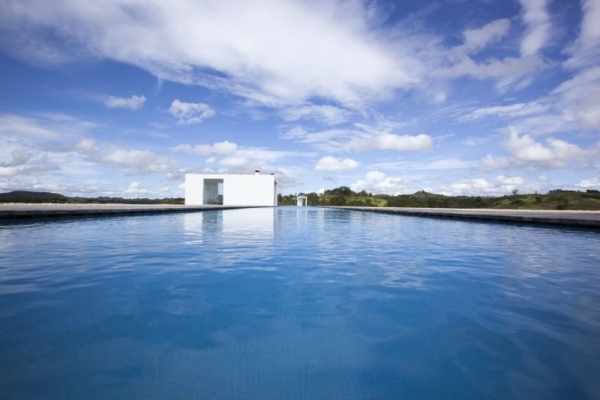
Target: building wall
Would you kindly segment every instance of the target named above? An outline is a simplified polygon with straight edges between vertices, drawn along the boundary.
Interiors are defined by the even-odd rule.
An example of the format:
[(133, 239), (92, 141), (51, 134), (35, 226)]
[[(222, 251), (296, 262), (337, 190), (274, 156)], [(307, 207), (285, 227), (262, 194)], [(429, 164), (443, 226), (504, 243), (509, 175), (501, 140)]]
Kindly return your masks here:
[(185, 205), (203, 205), (204, 198), (203, 194), (204, 182), (205, 179), (223, 179), (223, 205), (273, 206), (277, 205), (276, 181), (273, 175), (244, 175), (222, 174), (186, 174), (185, 187)]
[(203, 181), (206, 175), (194, 174), (186, 174), (185, 179), (185, 205), (203, 205)]

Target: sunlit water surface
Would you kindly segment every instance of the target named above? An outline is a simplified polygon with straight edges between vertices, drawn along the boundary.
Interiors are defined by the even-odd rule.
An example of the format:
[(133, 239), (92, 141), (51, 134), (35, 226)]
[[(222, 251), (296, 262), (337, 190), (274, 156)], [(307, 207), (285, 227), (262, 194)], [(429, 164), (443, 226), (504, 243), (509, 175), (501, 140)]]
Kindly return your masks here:
[(289, 207), (158, 215), (2, 223), (0, 227), (0, 398), (89, 398), (406, 399), (521, 398), (557, 399), (600, 398), (600, 235), (594, 231), (444, 220), (322, 209)]

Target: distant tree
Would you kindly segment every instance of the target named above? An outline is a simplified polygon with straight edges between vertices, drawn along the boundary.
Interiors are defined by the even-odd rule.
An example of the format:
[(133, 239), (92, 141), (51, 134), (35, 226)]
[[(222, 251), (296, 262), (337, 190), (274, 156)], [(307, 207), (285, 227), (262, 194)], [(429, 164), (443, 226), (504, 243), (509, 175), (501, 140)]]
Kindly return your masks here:
[(514, 189), (513, 191), (512, 189), (512, 194), (515, 195), (519, 194), (518, 193), (518, 189)]
[(345, 197), (343, 195), (337, 194), (336, 195), (332, 197), (329, 201), (329, 205), (336, 206), (343, 206), (347, 205), (347, 201)]
[(313, 192), (306, 194), (307, 200), (307, 205), (312, 206), (320, 205), (319, 204), (319, 197), (317, 193)]
[(346, 196), (351, 196), (355, 194), (350, 188), (345, 186), (341, 186), (341, 187), (331, 190), (331, 194), (338, 194)]

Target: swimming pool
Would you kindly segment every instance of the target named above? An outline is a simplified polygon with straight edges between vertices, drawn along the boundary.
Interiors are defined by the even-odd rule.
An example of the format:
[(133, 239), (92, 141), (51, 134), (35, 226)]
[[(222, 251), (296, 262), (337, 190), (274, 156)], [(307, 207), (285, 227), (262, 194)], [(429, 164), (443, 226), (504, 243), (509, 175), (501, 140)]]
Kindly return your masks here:
[(600, 235), (592, 230), (458, 221), (313, 208), (283, 207), (142, 216), (0, 223), (0, 398), (245, 398), (252, 399), (545, 398), (592, 398), (600, 393)]

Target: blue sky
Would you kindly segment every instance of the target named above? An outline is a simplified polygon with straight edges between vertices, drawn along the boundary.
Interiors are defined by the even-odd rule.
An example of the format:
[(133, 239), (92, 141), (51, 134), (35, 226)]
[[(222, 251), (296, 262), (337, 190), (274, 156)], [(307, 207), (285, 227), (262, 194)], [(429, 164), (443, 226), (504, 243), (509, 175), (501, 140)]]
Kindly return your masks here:
[(375, 193), (412, 193), (421, 190), (450, 195), (505, 195), (516, 189), (523, 193), (561, 188), (580, 190), (600, 188), (600, 0), (441, 0), (437, 1), (225, 0), (108, 0), (100, 2), (73, 0), (2, 0), (0, 10), (0, 190), (42, 190), (82, 196), (165, 197), (183, 196), (184, 173), (253, 173), (254, 169), (276, 174), (282, 194), (316, 191), (343, 186)]

